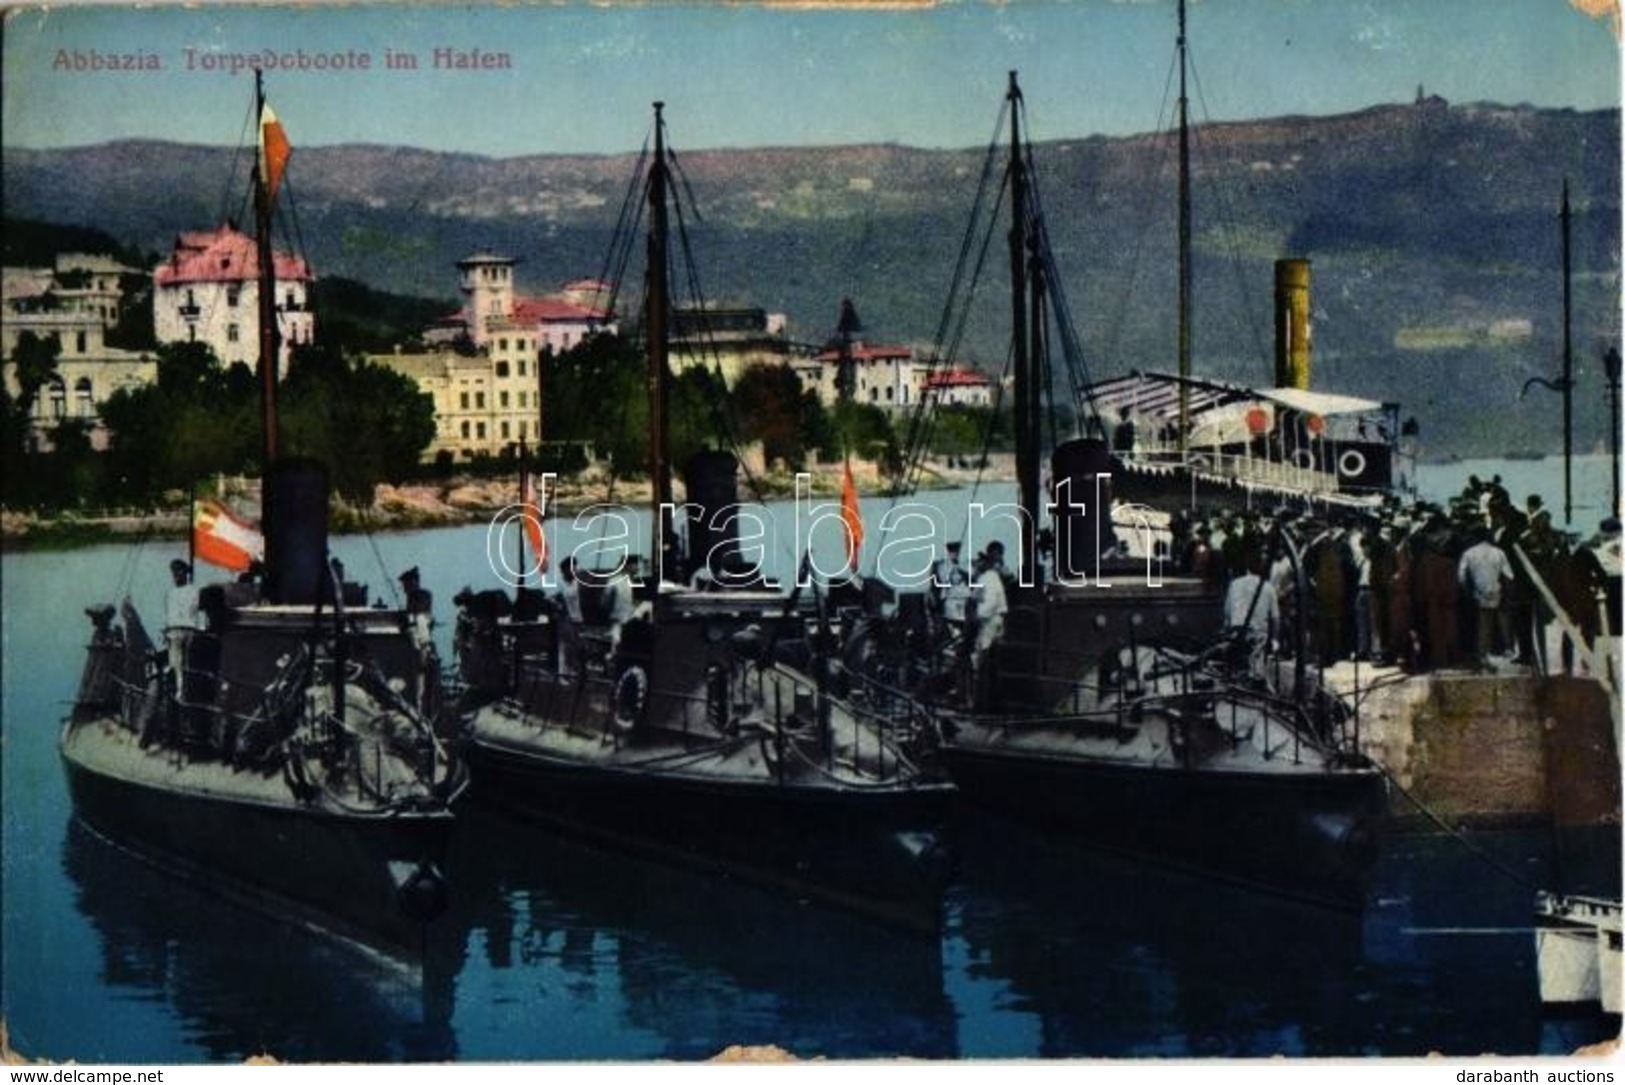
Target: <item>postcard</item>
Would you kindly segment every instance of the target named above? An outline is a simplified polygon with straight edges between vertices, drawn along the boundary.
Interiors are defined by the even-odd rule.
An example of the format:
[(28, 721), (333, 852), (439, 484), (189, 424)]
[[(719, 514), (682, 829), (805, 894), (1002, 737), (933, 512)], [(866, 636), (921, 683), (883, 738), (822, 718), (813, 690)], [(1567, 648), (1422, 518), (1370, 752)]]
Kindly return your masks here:
[(3, 41), (3, 988), (7, 1058), (154, 1068), (243, 1063), (645, 1064), (713, 1060), (1090, 1061), (1103, 1072), (1170, 1060), (1194, 1072), (1272, 1056), (1388, 1067), (1408, 1059), (1565, 1056), (1565, 1073), (1611, 1074), (1620, 1023), (1620, 15), (1614, 0), (1029, 0), (1019, 3), (10, 6)]

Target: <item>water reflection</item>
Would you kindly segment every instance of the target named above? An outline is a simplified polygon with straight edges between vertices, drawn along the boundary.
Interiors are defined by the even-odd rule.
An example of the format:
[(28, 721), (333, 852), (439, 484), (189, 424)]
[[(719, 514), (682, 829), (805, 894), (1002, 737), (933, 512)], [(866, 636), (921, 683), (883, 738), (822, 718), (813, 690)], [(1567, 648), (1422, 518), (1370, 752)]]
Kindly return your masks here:
[[(735, 1044), (776, 1044), (801, 1057), (1217, 1057), (1559, 1053), (1612, 1036), (1618, 1023), (1543, 1020), (1536, 995), (1527, 885), (1551, 879), (1551, 835), (1541, 832), (1475, 833), (1468, 845), (1442, 834), (1397, 835), (1386, 843), (1369, 908), (1355, 916), (1103, 855), (980, 814), (965, 823), (961, 876), (949, 895), (945, 932), (927, 936), (725, 878), (630, 857), (473, 808), (460, 819), (452, 848), (453, 907), (429, 938), (418, 969), (400, 970), (152, 869), (70, 822), (61, 856), (75, 912), (94, 934), (96, 975), (84, 977), (112, 1006), (160, 1005), (175, 1034), (157, 1042), (176, 1059), (236, 1060), (264, 1051), (292, 1061), (699, 1059)], [(102, 1020), (80, 1022), (74, 1057), (119, 1060), (132, 1041)], [(1583, 845), (1606, 869), (1620, 842), (1614, 828)]]
[[(492, 970), (530, 969), (530, 983), (494, 983), (527, 1016), (570, 1013), (590, 1021), (609, 1013), (606, 1029), (630, 1029), (651, 1057), (684, 1059), (709, 1057), (731, 1044), (776, 1044), (799, 1056), (890, 1056), (949, 1057), (956, 1054), (954, 1014), (944, 988), (939, 937), (900, 929), (823, 904), (803, 902), (723, 876), (679, 869), (591, 846), (475, 809), (463, 821), (452, 861), (461, 904), (454, 907), (486, 966)], [(590, 1034), (574, 1047), (571, 1037), (533, 1037), (515, 1057), (592, 1057)]]
[[(285, 1061), (355, 1061), (448, 1060), (459, 1053), (450, 1025), (449, 977), (428, 967), (367, 956), (355, 948), (216, 897), (187, 880), (169, 876), (106, 842), (74, 820), (68, 824), (63, 849), (63, 869), (74, 889), (74, 902), (100, 940), (101, 983), (131, 999), (160, 999), (169, 1004), (187, 1036), (211, 1060), (239, 1060), (265, 1052)], [(115, 1036), (104, 1054), (88, 1050), (79, 1057), (119, 1059)]]
[(980, 817), (965, 843), (965, 876), (951, 909), (951, 936), (965, 940), (970, 977), (1002, 981), (1018, 1008), (1038, 1019), (1037, 1054), (1044, 1057), (1263, 1057), (1277, 1054), (1307, 1057), (1466, 1055), (1563, 1051), (1611, 1035), (1601, 1020), (1556, 1027), (1542, 1019), (1535, 982), (1529, 886), (1545, 876), (1551, 841), (1541, 832), (1482, 834), (1466, 841), (1445, 835), (1402, 834), (1390, 840), (1376, 874), (1376, 890), (1363, 915), (1340, 912), (1095, 853)]
[(1001, 977), (1040, 1023), (1039, 1056), (1252, 1056), (1313, 1053), (1327, 1044), (1316, 1032), (1337, 1022), (1323, 1010), (1361, 963), (1362, 923), (1352, 914), (1294, 902), (1094, 852), (979, 815), (966, 843), (965, 877), (957, 903), (957, 933), (968, 945), (971, 974)]

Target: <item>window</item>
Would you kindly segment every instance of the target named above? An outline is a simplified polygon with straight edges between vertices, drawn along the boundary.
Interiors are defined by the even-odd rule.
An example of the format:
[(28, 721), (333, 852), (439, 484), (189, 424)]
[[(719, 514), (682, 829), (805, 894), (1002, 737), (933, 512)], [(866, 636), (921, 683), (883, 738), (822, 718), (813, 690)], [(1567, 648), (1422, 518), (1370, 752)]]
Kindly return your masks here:
[(465, 410), (469, 410), (469, 393), (465, 391), (460, 393), (459, 400), (460, 409)]
[(503, 421), (500, 425), (500, 435), (502, 439), (507, 439), (510, 435), (510, 427), (508, 421)]
[(503, 409), (507, 409), (509, 405), (509, 393), (505, 391), (499, 392), (499, 407)]
[(484, 410), (486, 406), (485, 397), (485, 393), (482, 391), (476, 393), (476, 409)]
[(505, 361), (498, 361), (495, 365), (495, 376), (499, 378), (505, 378), (509, 376), (509, 362)]
[(240, 287), (236, 285), (228, 286), (226, 297), (228, 306), (235, 307), (239, 306)]
[(522, 409), (527, 407), (527, 393), (522, 391), (518, 393), (518, 407)]
[(525, 359), (520, 359), (518, 362), (518, 376), (522, 377), (527, 376), (527, 363)]
[(90, 418), (94, 416), (94, 403), (91, 380), (87, 377), (81, 377), (75, 384), (75, 412), (77, 416), (84, 418)]
[(461, 423), (461, 437), (467, 440), (470, 436), (470, 423), (466, 420)]
[(528, 423), (521, 421), (518, 428), (518, 435), (521, 440), (527, 439)]
[(231, 324), (227, 326), (227, 338), (228, 342), (238, 342), (240, 337), (239, 328), (238, 324)]
[(87, 334), (83, 331), (76, 332), (75, 343), (75, 347), (76, 353), (83, 354), (87, 352)]
[(478, 439), (485, 439), (486, 435), (486, 425), (483, 421), (477, 424), (476, 433)]
[[(506, 352), (508, 349), (508, 341), (505, 337), (498, 340), (498, 347), (499, 351)], [(505, 373), (501, 373), (498, 375), (506, 375)]]
[(65, 417), (67, 412), (67, 395), (65, 385), (59, 377), (52, 382), (50, 390), (50, 418), (61, 419)]
[(892, 401), (894, 397), (894, 388), (888, 385), (885, 391), (885, 397), (888, 402)]

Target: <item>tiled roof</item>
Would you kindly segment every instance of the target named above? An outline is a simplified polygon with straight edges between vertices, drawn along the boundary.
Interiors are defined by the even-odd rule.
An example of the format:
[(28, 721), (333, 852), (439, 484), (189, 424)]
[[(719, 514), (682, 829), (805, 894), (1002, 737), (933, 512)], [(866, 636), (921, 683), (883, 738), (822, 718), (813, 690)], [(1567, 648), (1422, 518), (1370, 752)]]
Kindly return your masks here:
[[(259, 270), (255, 240), (226, 224), (214, 231), (187, 231), (179, 235), (170, 258), (154, 271), (156, 285), (165, 286), (188, 283), (253, 281), (258, 278)], [(304, 259), (285, 253), (274, 253), (275, 275), (279, 281), (309, 281), (314, 278)]]
[(993, 382), (984, 375), (967, 369), (957, 369), (931, 375), (925, 382), (926, 388), (989, 386)]
[[(856, 361), (907, 360), (912, 357), (911, 348), (904, 346), (873, 346), (860, 342), (854, 342), (850, 351), (852, 358)], [(817, 355), (817, 360), (824, 362), (837, 362), (841, 353), (835, 349), (826, 349)]]
[(515, 300), (511, 321), (519, 325), (570, 322), (580, 323), (601, 322), (606, 318), (603, 310), (555, 298), (521, 298)]

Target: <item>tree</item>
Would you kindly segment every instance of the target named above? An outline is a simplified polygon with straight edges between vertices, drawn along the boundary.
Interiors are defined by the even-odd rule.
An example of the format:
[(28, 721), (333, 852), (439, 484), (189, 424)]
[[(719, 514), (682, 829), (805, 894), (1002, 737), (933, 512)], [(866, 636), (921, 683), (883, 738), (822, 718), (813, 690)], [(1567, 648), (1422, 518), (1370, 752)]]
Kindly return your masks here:
[(102, 406), (101, 415), (111, 434), (115, 482), (130, 496), (151, 497), (170, 489), (189, 489), (197, 479), (222, 472), (239, 473), (255, 467), (260, 446), (257, 383), (245, 366), (221, 367), (211, 348), (201, 343), (176, 343), (159, 347), (156, 383), (136, 389), (119, 389)]
[(57, 364), (61, 349), (61, 341), (57, 335), (42, 337), (29, 330), (24, 330), (19, 335), (11, 357), (18, 391), (13, 403), (26, 433), (28, 420), (32, 417), (40, 390), (59, 378)]
[(288, 376), (282, 387), (279, 407), (281, 448), (283, 454), (311, 456), (327, 464), (334, 489), (351, 500), (370, 503), (378, 483), (414, 474), (422, 454), (436, 435), (433, 402), (410, 378), (361, 358), (349, 356), (334, 346), (309, 344), (295, 348)]
[(1003, 435), (1005, 419), (998, 416), (989, 408), (955, 405), (947, 405), (937, 410), (930, 432), (931, 451), (939, 455), (960, 456), (979, 456), (987, 449), (1000, 447), (997, 443)]
[(608, 333), (589, 337), (576, 346), (559, 354), (548, 353), (543, 356), (543, 433), (549, 441), (580, 441), (590, 443), (599, 456), (609, 456), (617, 472), (623, 476), (643, 471), (647, 455), (648, 412), (647, 383), (640, 353), (632, 340)]
[(837, 459), (850, 455), (879, 463), (885, 472), (899, 466), (901, 455), (896, 437), (886, 412), (876, 405), (847, 402), (836, 405), (833, 415), (829, 442), (819, 450), (826, 459)]
[(808, 451), (831, 438), (826, 414), (815, 393), (803, 390), (799, 379), (788, 366), (757, 363), (747, 368), (736, 383), (731, 396), (732, 415), (739, 420), (740, 436), (745, 441), (761, 441), (766, 462), (781, 460), (794, 468), (804, 465)]

